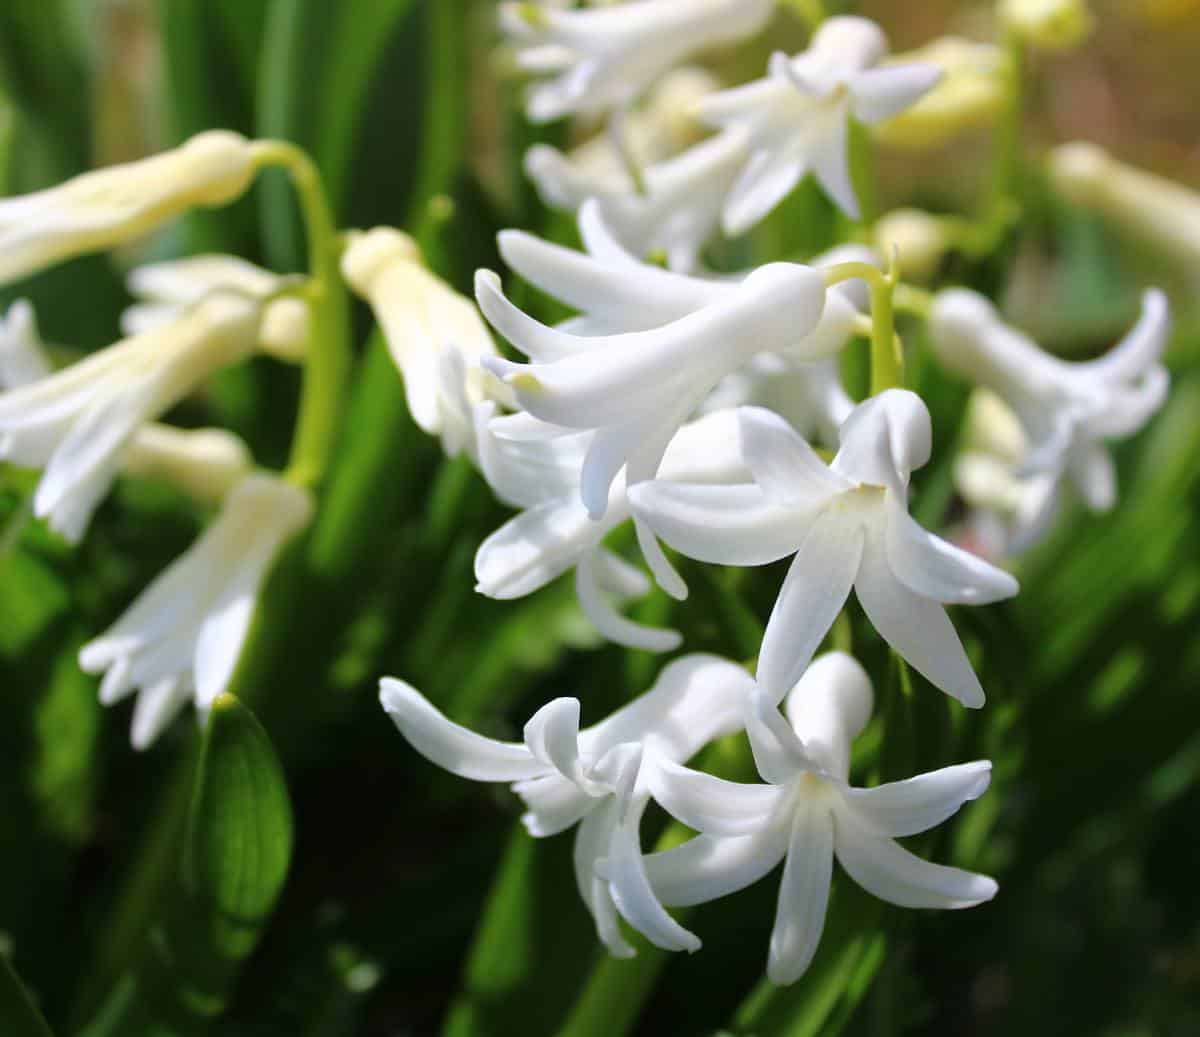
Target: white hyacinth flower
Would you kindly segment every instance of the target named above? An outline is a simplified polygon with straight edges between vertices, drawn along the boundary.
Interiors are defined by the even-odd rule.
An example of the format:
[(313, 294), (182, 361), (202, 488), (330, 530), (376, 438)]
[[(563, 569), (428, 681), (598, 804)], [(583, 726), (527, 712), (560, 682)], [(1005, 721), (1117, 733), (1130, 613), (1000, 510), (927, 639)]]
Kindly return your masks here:
[(524, 154), (523, 167), (547, 206), (575, 211), (586, 198), (629, 195), (638, 192), (630, 173), (627, 159), (643, 170), (670, 159), (709, 132), (694, 117), (695, 102), (718, 89), (718, 82), (707, 70), (689, 66), (670, 71), (648, 95), (644, 105), (629, 112), (617, 127), (623, 136), (618, 145), (611, 132), (599, 132), (567, 153), (546, 144), (534, 144)]
[[(620, 598), (640, 598), (651, 589), (643, 573), (603, 547), (604, 537), (631, 517), (624, 479), (619, 474), (612, 484), (603, 520), (591, 519), (580, 498), (581, 468), (594, 433), (581, 433), (534, 439), (504, 439), (506, 426), (521, 431), (525, 415), (488, 422), (490, 408), (482, 404), (479, 419), (480, 466), (486, 480), (501, 499), (524, 510), (483, 541), (475, 557), (476, 590), (495, 599), (514, 599), (531, 593), (573, 568), (577, 595), (583, 611), (602, 634), (614, 642), (651, 651), (671, 651), (680, 645), (679, 633), (637, 624), (618, 613), (603, 592), (608, 591)], [(683, 426), (665, 451), (662, 473), (683, 482), (723, 482), (747, 477), (738, 447), (736, 417), (732, 411), (711, 414)], [(648, 565), (665, 590), (679, 599), (688, 591), (652, 536), (643, 530), (639, 536)]]
[(866, 614), (883, 638), (934, 685), (972, 708), (983, 705), (984, 693), (943, 606), (949, 603), (983, 604), (1012, 596), (1019, 587), (1010, 575), (925, 531), (907, 513), (909, 473), (927, 463), (931, 449), (931, 418), (921, 398), (904, 390), (889, 390), (858, 405), (841, 426), (839, 451), (829, 466), (776, 414), (754, 408), (740, 409), (742, 452), (755, 483), (717, 486), (689, 485), (658, 480), (629, 488), (635, 515), (668, 543), (689, 557), (716, 564), (762, 565), (795, 555), (770, 617), (759, 657), (757, 681), (777, 702), (797, 683), (853, 588)]
[[(496, 352), (486, 327), (472, 303), (425, 267), (418, 244), (408, 235), (391, 228), (381, 227), (353, 236), (342, 260), (342, 273), (350, 287), (370, 304), (403, 379), (409, 412), (418, 426), (429, 435), (440, 435), (449, 421), (454, 427), (453, 442), (457, 450), (462, 431), (460, 388), (472, 405), (492, 395), (477, 361)], [(450, 351), (460, 355), (466, 380), (456, 381), (453, 365), (459, 362), (446, 359)]]
[(12, 281), (64, 259), (87, 252), (106, 249), (142, 235), (194, 206), (214, 207), (231, 203), (248, 188), (256, 172), (255, 144), (231, 131), (209, 131), (195, 136), (178, 148), (138, 161), (86, 173), (57, 186), (28, 195), (0, 199), (0, 284)]
[(33, 498), (34, 512), (70, 542), (77, 541), (122, 464), (126, 451), (139, 430), (170, 408), (219, 369), (248, 357), (256, 348), (261, 307), (243, 296), (217, 295), (204, 300), (173, 323), (119, 342), (47, 377), (0, 394), (0, 458), (20, 466), (46, 469)]
[(852, 117), (865, 124), (879, 123), (911, 106), (937, 82), (941, 72), (935, 65), (915, 64), (875, 67), (887, 51), (887, 40), (878, 25), (864, 18), (844, 16), (823, 21), (805, 52), (790, 58), (780, 52), (772, 56), (768, 78), (703, 98), (699, 104), (700, 116), (715, 127), (739, 129), (749, 135), (751, 153), (727, 200), (723, 217), (725, 233), (738, 234), (750, 229), (771, 211), (809, 171), (842, 211), (858, 219), (859, 206), (850, 177), (848, 154), (848, 121)]
[(80, 649), (80, 665), (87, 673), (104, 673), (100, 688), (100, 701), (108, 706), (138, 691), (130, 736), (135, 749), (147, 748), (191, 699), (201, 715), (206, 714), (216, 697), (227, 689), (248, 632), (263, 579), (284, 544), (309, 522), (314, 506), (309, 492), (263, 472), (246, 476), (230, 491), (216, 519), (187, 551), (150, 584), (109, 630)]
[(1024, 473), (1066, 474), (1092, 510), (1108, 510), (1116, 501), (1116, 472), (1104, 440), (1125, 438), (1138, 432), (1161, 406), (1169, 388), (1169, 375), (1160, 362), (1171, 324), (1166, 296), (1156, 289), (1145, 292), (1141, 318), (1121, 342), (1098, 360), (1070, 363), (1048, 354), (1021, 332), (1003, 322), (991, 302), (968, 289), (951, 289), (936, 294), (928, 320), (933, 351), (947, 368), (974, 383), (992, 389), (1017, 413), (1031, 446), (1023, 465)]
[(523, 313), (504, 297), (496, 274), (481, 270), (476, 277), (476, 296), (488, 321), (535, 363), (526, 365), (486, 356), (483, 363), (512, 387), (521, 406), (536, 418), (562, 427), (596, 431), (582, 466), (580, 496), (593, 518), (604, 515), (612, 482), (623, 466), (628, 485), (653, 477), (671, 439), (721, 378), (761, 352), (805, 351), (806, 338), (819, 322), (826, 293), (822, 275), (810, 267), (777, 262), (757, 269), (732, 290), (714, 285), (714, 302), (681, 318), (651, 330), (612, 335), (579, 336), (544, 326)]
[[(580, 731), (580, 703), (572, 698), (557, 698), (537, 711), (524, 728), (524, 743), (505, 742), (483, 737), (450, 721), (412, 687), (391, 677), (382, 679), (380, 701), (406, 740), (426, 758), (454, 774), (475, 781), (510, 783), (528, 809), (521, 819), (531, 835), (544, 838), (577, 826), (574, 857), (578, 889), (605, 945), (615, 956), (628, 957), (635, 953), (619, 931), (618, 912), (656, 944), (671, 949), (698, 950), (700, 942), (672, 920), (653, 895), (643, 872), (638, 827), (649, 798), (647, 788), (663, 762), (685, 762), (708, 742), (741, 728), (743, 703), (754, 683), (740, 666), (712, 656), (690, 655), (668, 664), (649, 691), (595, 725)], [(619, 880), (621, 899), (615, 902), (608, 883), (596, 874), (601, 861)]]
[[(805, 973), (815, 954), (825, 922), (834, 858), (857, 884), (876, 897), (903, 907), (954, 909), (971, 907), (994, 898), (998, 886), (990, 877), (924, 861), (894, 840), (926, 831), (955, 814), (963, 804), (979, 797), (990, 784), (991, 764), (984, 760), (946, 768), (868, 789), (848, 785), (851, 744), (872, 713), (873, 697), (869, 677), (851, 656), (832, 652), (815, 660), (787, 699), (787, 720), (760, 688), (750, 692), (746, 725), (757, 768), (765, 784), (738, 784), (665, 762), (652, 775), (651, 794), (673, 815), (702, 834), (676, 848), (647, 856), (640, 878), (648, 875), (653, 892), (663, 904), (683, 906), (706, 902), (750, 886), (784, 861), (774, 928), (770, 939), (767, 975), (776, 984), (792, 984)], [(620, 903), (624, 875), (605, 869)]]
[(550, 74), (553, 78), (529, 87), (525, 112), (533, 122), (547, 122), (573, 113), (592, 114), (627, 107), (662, 75), (698, 52), (716, 46), (735, 42), (761, 30), (774, 10), (774, 0), (642, 0), (638, 3), (596, 10), (549, 10), (526, 3), (505, 3), (500, 6), (500, 26), (516, 47), (515, 60), (518, 68), (533, 74)]

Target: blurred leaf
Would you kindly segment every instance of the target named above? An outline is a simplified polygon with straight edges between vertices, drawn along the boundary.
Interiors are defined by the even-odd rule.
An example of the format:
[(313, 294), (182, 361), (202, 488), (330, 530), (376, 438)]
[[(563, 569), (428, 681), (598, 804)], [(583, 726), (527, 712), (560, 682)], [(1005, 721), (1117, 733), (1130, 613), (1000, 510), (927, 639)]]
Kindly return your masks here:
[(6, 1037), (53, 1037), (52, 1032), (13, 969), (7, 955), (0, 953), (0, 1032)]

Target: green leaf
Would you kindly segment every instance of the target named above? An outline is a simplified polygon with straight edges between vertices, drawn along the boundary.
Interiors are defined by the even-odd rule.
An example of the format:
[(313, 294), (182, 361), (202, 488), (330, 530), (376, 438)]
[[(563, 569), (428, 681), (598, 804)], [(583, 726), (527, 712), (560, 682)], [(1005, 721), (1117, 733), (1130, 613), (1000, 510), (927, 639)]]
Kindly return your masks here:
[(6, 955), (0, 954), (0, 1032), (6, 1037), (53, 1037), (52, 1032), (13, 969)]

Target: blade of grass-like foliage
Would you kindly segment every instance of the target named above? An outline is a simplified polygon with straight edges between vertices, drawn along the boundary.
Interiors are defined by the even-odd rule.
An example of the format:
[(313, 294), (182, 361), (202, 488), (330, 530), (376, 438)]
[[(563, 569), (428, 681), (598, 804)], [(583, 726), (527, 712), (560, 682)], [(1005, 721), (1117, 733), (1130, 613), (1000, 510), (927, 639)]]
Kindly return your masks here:
[(53, 1037), (52, 1032), (16, 974), (6, 955), (0, 955), (0, 1031), (7, 1037)]

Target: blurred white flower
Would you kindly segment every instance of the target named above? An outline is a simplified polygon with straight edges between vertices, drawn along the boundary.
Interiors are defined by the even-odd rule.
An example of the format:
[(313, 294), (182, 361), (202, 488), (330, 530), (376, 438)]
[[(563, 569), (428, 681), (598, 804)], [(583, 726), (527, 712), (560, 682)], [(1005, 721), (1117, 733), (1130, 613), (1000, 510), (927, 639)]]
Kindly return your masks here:
[[(990, 781), (991, 764), (985, 760), (951, 767), (865, 790), (848, 785), (851, 743), (871, 716), (873, 694), (868, 676), (851, 656), (833, 652), (815, 660), (787, 699), (787, 720), (769, 697), (756, 687), (749, 696), (745, 725), (763, 785), (730, 782), (668, 762), (651, 774), (650, 792), (674, 817), (703, 834), (676, 848), (647, 856), (637, 879), (648, 882), (660, 903), (683, 906), (709, 901), (749, 886), (784, 861), (774, 928), (770, 940), (767, 975), (774, 984), (792, 984), (806, 972), (816, 951), (825, 922), (834, 858), (858, 885), (879, 898), (903, 907), (956, 909), (974, 906), (994, 897), (998, 885), (986, 876), (927, 862), (904, 849), (894, 839), (929, 830), (984, 793)], [(604, 867), (619, 904), (628, 874)]]
[[(603, 635), (617, 643), (652, 651), (668, 651), (680, 646), (679, 633), (640, 625), (617, 613), (603, 592), (607, 591), (621, 598), (642, 597), (650, 588), (642, 573), (601, 545), (608, 533), (631, 518), (624, 480), (619, 474), (612, 483), (603, 520), (592, 520), (582, 503), (579, 490), (582, 465), (595, 433), (585, 432), (539, 438), (505, 438), (506, 429), (529, 427), (524, 415), (489, 421), (490, 407), (481, 404), (478, 437), (481, 469), (490, 486), (504, 502), (525, 509), (482, 542), (475, 559), (476, 590), (492, 598), (509, 599), (526, 596), (573, 567), (577, 595), (584, 612)], [(726, 410), (685, 424), (667, 447), (661, 471), (682, 482), (719, 482), (747, 477), (738, 446), (735, 413)], [(646, 560), (662, 587), (676, 597), (683, 597), (688, 590), (650, 533), (638, 530)]]
[(36, 315), (33, 305), (28, 300), (20, 299), (12, 303), (6, 313), (0, 316), (0, 390), (10, 389), (40, 380), (50, 374), (52, 367), (47, 357), (38, 329)]
[(1165, 401), (1170, 376), (1160, 362), (1170, 325), (1167, 299), (1158, 289), (1145, 292), (1141, 319), (1119, 344), (1098, 360), (1078, 363), (1065, 362), (1045, 352), (1024, 334), (1003, 322), (992, 304), (982, 296), (964, 289), (951, 289), (936, 294), (928, 322), (933, 350), (945, 366), (973, 383), (991, 388), (1018, 416), (1031, 446), (1022, 464), (1022, 474), (1042, 473), (1063, 474), (1077, 487), (1091, 510), (1109, 510), (1116, 500), (1116, 474), (1104, 440), (1128, 437), (1139, 431)]
[(516, 48), (515, 61), (519, 69), (537, 75), (549, 74), (552, 78), (529, 87), (526, 110), (531, 121), (546, 122), (573, 113), (598, 113), (626, 107), (668, 70), (707, 48), (740, 40), (762, 29), (774, 9), (774, 0), (643, 0), (637, 3), (590, 10), (552, 10), (525, 3), (505, 3), (500, 6), (500, 26)]
[(481, 308), (492, 325), (535, 363), (525, 365), (485, 356), (484, 364), (511, 385), (521, 406), (537, 419), (559, 426), (596, 432), (582, 465), (580, 496), (593, 518), (604, 514), (612, 481), (624, 466), (627, 485), (653, 477), (672, 437), (721, 378), (760, 352), (781, 352), (793, 347), (807, 357), (806, 338), (819, 322), (826, 293), (821, 273), (801, 265), (778, 263), (759, 268), (732, 288), (714, 283), (712, 303), (658, 328), (621, 334), (582, 336), (546, 327), (523, 313), (503, 296), (497, 275), (485, 270), (477, 273), (476, 294)]
[(176, 321), (125, 340), (43, 378), (0, 394), (0, 458), (20, 466), (46, 469), (34, 497), (34, 512), (70, 542), (80, 539), (97, 505), (107, 492), (139, 430), (187, 395), (217, 370), (249, 356), (256, 348), (261, 306), (243, 296), (215, 295), (183, 313)]
[[(417, 425), (430, 435), (444, 434), (451, 425), (451, 437), (443, 442), (450, 454), (463, 447), (464, 421), (470, 426), (469, 408), (464, 416), (462, 395), (472, 405), (495, 394), (487, 384), (490, 379), (478, 366), (479, 358), (495, 354), (495, 346), (473, 303), (425, 268), (419, 247), (410, 236), (392, 228), (381, 227), (353, 236), (342, 260), (342, 272), (351, 288), (370, 304), (403, 379), (409, 411)], [(457, 354), (459, 359), (446, 359), (449, 353)]]
[(247, 634), (263, 579), (283, 545), (309, 522), (313, 507), (311, 496), (304, 490), (269, 474), (255, 472), (241, 480), (229, 493), (218, 516), (190, 549), (166, 569), (137, 599), (109, 630), (80, 649), (80, 665), (87, 673), (105, 673), (100, 688), (100, 701), (108, 706), (137, 691), (131, 734), (133, 747), (143, 749), (150, 745), (190, 699), (203, 716), (229, 684)]
[(888, 50), (885, 36), (876, 24), (864, 18), (843, 16), (824, 21), (805, 52), (790, 58), (780, 52), (772, 56), (768, 78), (702, 98), (699, 104), (700, 116), (714, 126), (746, 132), (750, 142), (750, 156), (729, 195), (723, 211), (723, 226), (727, 234), (743, 233), (765, 217), (809, 171), (841, 209), (853, 218), (859, 217), (859, 206), (850, 177), (848, 153), (848, 124), (850, 117), (871, 125), (903, 111), (935, 85), (941, 73), (935, 65), (915, 64), (874, 67)]
[(936, 686), (972, 708), (983, 705), (984, 693), (942, 605), (952, 603), (982, 604), (1014, 595), (1018, 585), (1011, 576), (925, 531), (907, 515), (907, 490), (910, 473), (927, 462), (931, 451), (930, 415), (920, 397), (903, 390), (889, 390), (858, 405), (841, 426), (839, 452), (828, 467), (779, 415), (754, 408), (740, 409), (742, 453), (755, 483), (713, 486), (690, 485), (658, 480), (629, 488), (634, 513), (669, 544), (690, 557), (715, 564), (760, 565), (795, 555), (769, 620), (758, 662), (758, 682), (778, 702), (799, 679), (853, 588), (865, 612), (886, 642)]
[[(575, 840), (575, 873), (581, 897), (595, 922), (599, 937), (616, 957), (631, 957), (635, 950), (621, 937), (617, 911), (654, 943), (672, 950), (697, 950), (701, 942), (673, 921), (652, 894), (643, 869), (638, 827), (649, 798), (647, 787), (663, 762), (684, 762), (710, 741), (741, 728), (743, 703), (754, 682), (740, 666), (712, 656), (690, 655), (670, 663), (647, 692), (594, 726), (580, 731), (580, 701), (561, 697), (543, 706), (525, 726), (523, 743), (503, 742), (481, 736), (450, 721), (412, 687), (391, 677), (381, 680), (381, 703), (412, 748), (442, 768), (469, 780), (510, 783), (528, 808), (522, 819), (531, 836), (546, 837), (579, 825)], [(615, 902), (608, 883), (595, 873), (600, 861), (619, 879), (621, 898)]]
[(249, 187), (256, 171), (254, 143), (231, 131), (211, 131), (199, 134), (177, 148), (152, 157), (83, 174), (57, 186), (28, 195), (0, 199), (0, 283), (16, 280), (61, 260), (90, 251), (106, 249), (142, 235), (192, 207), (227, 205)]

